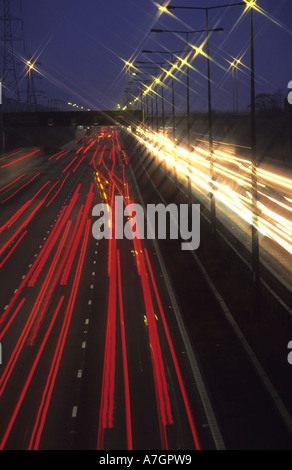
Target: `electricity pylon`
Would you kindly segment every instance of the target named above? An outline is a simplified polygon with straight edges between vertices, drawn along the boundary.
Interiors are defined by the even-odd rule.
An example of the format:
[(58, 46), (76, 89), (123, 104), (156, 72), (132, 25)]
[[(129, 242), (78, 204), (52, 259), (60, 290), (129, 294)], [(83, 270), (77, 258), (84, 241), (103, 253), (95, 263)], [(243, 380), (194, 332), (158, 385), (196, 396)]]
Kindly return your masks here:
[[(22, 6), (22, 0), (0, 0), (0, 18), (1, 34), (0, 38), (2, 45), (2, 58), (3, 56), (2, 70), (0, 77), (3, 87), (4, 107), (7, 107), (8, 100), (15, 103), (25, 102), (21, 97), (21, 93), (26, 93), (26, 101), (29, 107), (36, 104), (36, 98), (33, 75), (33, 71), (28, 69), (26, 61), (28, 57), (26, 51), (24, 33)], [(24, 82), (25, 77), (27, 82), (26, 90), (22, 90), (21, 86)]]

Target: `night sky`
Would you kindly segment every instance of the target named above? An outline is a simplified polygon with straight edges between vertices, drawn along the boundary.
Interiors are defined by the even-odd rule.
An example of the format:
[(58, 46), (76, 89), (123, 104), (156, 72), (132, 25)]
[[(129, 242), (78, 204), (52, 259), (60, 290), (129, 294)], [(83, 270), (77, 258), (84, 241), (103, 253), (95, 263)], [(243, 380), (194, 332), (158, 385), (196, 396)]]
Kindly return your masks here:
[[(36, 0), (24, 0), (23, 11), (26, 43), (31, 55), (40, 61), (38, 67), (44, 76), (42, 80), (36, 80), (37, 87), (46, 93), (47, 99), (59, 98), (93, 109), (114, 109), (121, 101), (126, 85), (126, 78), (123, 60), (142, 60), (165, 61), (168, 56), (144, 56), (140, 53), (144, 49), (178, 51), (185, 48), (184, 38), (168, 33), (161, 34), (149, 32), (151, 28), (192, 30), (205, 28), (205, 19), (204, 12), (181, 10), (173, 10), (172, 14), (159, 12), (154, 0), (51, 0), (47, 2)], [(210, 27), (223, 27), (225, 32), (215, 32), (211, 39), (211, 45), (213, 92), (213, 108), (219, 110), (232, 109), (232, 77), (228, 62), (234, 57), (242, 57), (243, 65), (239, 74), (239, 106), (241, 110), (246, 110), (249, 100), (250, 81), (248, 68), (250, 61), (249, 47), (250, 29), (250, 17), (249, 13), (238, 22), (244, 8), (239, 6), (210, 12)], [(255, 11), (257, 93), (275, 93), (280, 87), (286, 95), (288, 82), (292, 79), (291, 50), (292, 34), (292, 0), (258, 0), (258, 5), (270, 15), (268, 17)], [(207, 102), (206, 57), (199, 56), (191, 63), (197, 70), (191, 70), (191, 110), (207, 110)], [(209, 6), (234, 3), (234, 0), (217, 1), (211, 0), (171, 0), (170, 5), (199, 6)], [(185, 108), (185, 76), (182, 72), (177, 74), (176, 97), (177, 107), (182, 110)], [(191, 35), (191, 43), (197, 46), (201, 45), (205, 38), (204, 34)], [(166, 99), (170, 101), (170, 86), (166, 90)], [(165, 84), (170, 85), (169, 79)]]

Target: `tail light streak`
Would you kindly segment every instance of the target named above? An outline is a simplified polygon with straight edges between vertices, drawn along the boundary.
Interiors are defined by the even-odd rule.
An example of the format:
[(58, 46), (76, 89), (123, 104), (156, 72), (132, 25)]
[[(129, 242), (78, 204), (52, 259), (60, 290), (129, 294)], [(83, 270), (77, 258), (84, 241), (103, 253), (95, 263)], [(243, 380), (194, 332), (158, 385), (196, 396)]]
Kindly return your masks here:
[[(19, 391), (6, 428), (0, 442), (0, 448), (4, 449), (9, 442), (13, 428), (16, 427), (18, 416), (43, 356), (53, 330), (58, 324), (58, 330), (50, 347), (52, 351), (45, 380), (39, 391), (36, 407), (32, 413), (33, 424), (27, 433), (27, 444), (29, 449), (39, 449), (71, 322), (75, 307), (86, 255), (91, 225), (89, 214), (95, 193), (91, 184), (88, 188), (86, 201), (81, 205), (80, 196), (81, 184), (75, 191), (69, 204), (63, 208), (44, 245), (12, 297), (6, 309), (0, 318), (0, 341), (6, 334), (18, 315), (27, 314), (22, 330), (0, 379), (0, 396), (7, 393), (6, 387), (19, 362), (26, 345), (33, 345), (36, 349), (26, 377)], [(200, 445), (182, 377), (147, 250), (143, 246), (141, 240), (135, 238), (133, 242), (137, 265), (137, 279), (141, 286), (143, 318), (142, 334), (146, 336), (149, 347), (149, 358), (152, 370), (150, 379), (155, 393), (154, 407), (156, 407), (162, 449), (167, 450), (169, 446), (167, 432), (167, 427), (174, 424), (169, 390), (167, 364), (163, 345), (169, 347), (190, 428), (196, 448), (200, 449)], [(133, 436), (130, 379), (131, 371), (128, 366), (127, 329), (124, 307), (124, 287), (122, 258), (118, 240), (109, 240), (108, 267), (109, 286), (106, 329), (103, 364), (102, 387), (100, 402), (100, 415), (98, 424), (97, 449), (103, 449), (106, 429), (113, 429), (115, 424), (116, 371), (117, 346), (121, 344), (122, 363), (123, 367), (122, 382), (124, 393), (125, 419), (127, 448), (133, 450)], [(93, 157), (88, 165), (95, 169), (95, 181), (101, 189), (105, 199), (110, 201), (114, 212), (114, 197), (117, 192), (122, 196), (125, 204), (131, 201), (126, 171), (127, 158), (119, 143), (118, 134), (106, 136), (111, 147), (112, 170), (104, 162), (105, 144), (98, 163), (95, 161), (100, 150), (100, 145), (96, 150)], [(0, 231), (10, 228), (25, 212), (40, 193), (47, 187), (46, 193), (0, 251), (0, 255), (6, 251), (10, 242), (15, 241), (14, 245), (0, 264), (1, 268), (28, 234), (27, 225), (36, 215), (39, 209), (50, 206), (60, 192), (68, 178), (69, 173), (60, 184), (60, 180), (53, 184), (49, 181), (6, 222)], [(77, 171), (91, 147), (99, 141), (85, 139), (85, 151), (82, 147), (64, 171), (76, 162), (73, 174)], [(67, 286), (66, 294), (61, 297), (57, 296), (53, 315), (49, 318), (49, 309), (58, 286)], [(23, 306), (30, 306), (24, 291), (27, 287), (34, 288), (29, 292), (36, 293), (32, 310), (24, 312)], [(61, 158), (68, 152), (52, 155), (51, 160)], [(106, 177), (96, 169), (99, 163)], [(117, 331), (121, 336), (121, 343), (117, 342)], [(78, 155), (83, 150), (83, 154), (76, 163)], [(157, 323), (161, 319), (164, 330)], [(147, 327), (143, 326), (145, 313)], [(111, 222), (115, 225), (115, 216)], [(58, 188), (53, 197), (52, 192)]]
[(3, 313), (0, 318), (0, 328), (6, 320), (21, 294), (35, 272), (36, 269), (38, 269), (38, 274), (42, 268), (38, 265), (41, 261), (44, 263), (46, 258), (42, 258), (48, 256), (48, 250), (52, 250), (52, 240), (56, 235), (56, 230), (60, 230), (60, 224), (62, 228), (67, 220), (71, 211), (76, 203), (79, 196), (79, 187), (78, 187), (68, 207), (66, 206), (62, 211), (49, 238), (31, 267), (10, 301), (6, 309)]
[(48, 377), (35, 423), (28, 448), (30, 450), (38, 450), (44, 426), (54, 387), (67, 337), (73, 313), (83, 267), (88, 241), (90, 229), (90, 222), (88, 219), (86, 226), (82, 245), (77, 265), (77, 267), (70, 297), (66, 310), (62, 327), (59, 337), (58, 342), (52, 362)]
[(17, 159), (12, 162), (10, 162), (1, 166), (1, 169), (12, 166), (13, 165), (20, 162), (21, 161), (30, 157), (40, 152), (40, 149), (37, 150), (29, 154)]
[(124, 374), (125, 405), (126, 413), (127, 444), (128, 450), (133, 450), (132, 428), (131, 421), (131, 406), (130, 401), (129, 378), (126, 342), (125, 324), (124, 319), (123, 297), (122, 293), (121, 270), (120, 252), (118, 249), (117, 256), (118, 280), (119, 307), (120, 315), (121, 336), (122, 342), (123, 370)]
[(16, 419), (24, 399), (32, 379), (39, 362), (42, 354), (52, 330), (61, 308), (64, 298), (65, 297), (61, 297), (56, 310), (53, 316), (44, 338), (35, 359), (32, 367), (29, 373), (17, 403), (3, 438), (0, 444), (0, 450), (3, 450), (8, 439)]

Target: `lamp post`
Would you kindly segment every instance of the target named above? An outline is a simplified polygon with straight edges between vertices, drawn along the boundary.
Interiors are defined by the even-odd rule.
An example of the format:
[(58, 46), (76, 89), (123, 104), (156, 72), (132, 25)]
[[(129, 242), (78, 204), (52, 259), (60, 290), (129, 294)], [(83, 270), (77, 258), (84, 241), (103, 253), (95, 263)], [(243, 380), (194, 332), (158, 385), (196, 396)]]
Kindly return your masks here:
[(251, 137), (252, 159), (252, 216), (253, 220), (252, 227), (252, 255), (253, 277), (253, 318), (257, 320), (261, 316), (260, 279), (260, 261), (259, 244), (258, 221), (258, 192), (257, 185), (258, 187), (257, 168), (257, 150), (256, 127), (256, 101), (255, 78), (255, 53), (254, 30), (254, 10), (253, 6), (256, 1), (250, 2), (251, 18)]
[[(174, 81), (174, 77), (172, 74), (172, 116), (173, 134), (173, 138), (175, 141), (175, 96)], [(173, 62), (174, 54), (179, 54), (184, 52), (186, 51), (178, 51), (174, 52), (164, 51), (144, 50), (142, 50), (142, 53), (147, 54), (169, 54), (170, 56), (171, 64), (169, 65), (173, 65)]]
[[(35, 108), (36, 111), (37, 109), (37, 103), (35, 90), (34, 83), (34, 77), (33, 72), (35, 72), (39, 73), (38, 69), (35, 66), (40, 64), (36, 61), (32, 62), (31, 60), (26, 60), (25, 63), (27, 70), (26, 74), (27, 76), (27, 104), (30, 112), (33, 104)], [(43, 78), (38, 75), (36, 78)]]
[[(172, 119), (173, 137), (173, 141), (175, 146), (176, 138), (176, 128), (175, 107), (175, 92), (174, 81), (175, 77), (172, 73)], [(146, 50), (142, 50), (142, 53), (147, 54), (166, 54), (170, 55), (170, 61), (171, 61), (170, 65), (173, 66), (174, 59), (174, 55), (183, 53), (186, 51), (162, 51)], [(174, 178), (177, 183), (177, 174), (176, 165), (174, 165)], [(176, 162), (176, 157), (175, 160)]]
[[(197, 33), (207, 33), (207, 45), (208, 51), (207, 55), (208, 59), (208, 97), (209, 119), (209, 133), (210, 155), (210, 164), (211, 180), (214, 181), (213, 148), (213, 140), (212, 117), (211, 88), (210, 68), (210, 64), (209, 43), (210, 32), (220, 32), (224, 30), (220, 28), (209, 29), (208, 12), (207, 10), (206, 15), (206, 29), (200, 30), (188, 31), (168, 30), (152, 29), (151, 32), (163, 33), (164, 32), (179, 34), (185, 34), (187, 47), (186, 51), (187, 55), (186, 63), (187, 67), (187, 134), (188, 146), (190, 146), (190, 78), (190, 74), (188, 61), (189, 51), (189, 35)], [(211, 191), (211, 217), (212, 221), (213, 233), (214, 235), (216, 232), (215, 198), (214, 200), (213, 191)], [(188, 177), (188, 195), (189, 203), (191, 203), (192, 197), (191, 179), (189, 174)], [(168, 6), (167, 5), (166, 9), (172, 9), (177, 8)], [(189, 173), (191, 173), (191, 165), (189, 161)]]
[[(147, 91), (147, 93), (143, 92), (144, 96), (145, 94), (146, 108), (146, 114), (147, 118), (146, 122), (148, 123), (149, 119), (149, 96)], [(149, 80), (145, 80), (141, 83), (145, 86), (143, 87), (146, 87), (146, 92), (147, 90), (147, 85), (152, 82)]]
[[(187, 58), (184, 62), (186, 63), (187, 67), (187, 118), (188, 124), (187, 128), (188, 136), (188, 140), (190, 140), (190, 81), (189, 66), (188, 62), (189, 48), (189, 35), (192, 34), (208, 32), (207, 31), (206, 29), (200, 30), (187, 31), (175, 30), (156, 29), (152, 28), (150, 32), (157, 33), (167, 33), (182, 34), (186, 35), (186, 51), (179, 51), (182, 52), (186, 52), (187, 56)], [(223, 31), (223, 29), (221, 28), (216, 28), (208, 31), (213, 31), (214, 32)], [(165, 7), (169, 9), (173, 7)]]
[(209, 18), (209, 12), (206, 8), (206, 17), (207, 39), (207, 64), (208, 72), (208, 105), (209, 127), (209, 141), (210, 163), (210, 178), (211, 182), (210, 203), (211, 210), (212, 232), (214, 241), (216, 241), (217, 226), (216, 215), (216, 204), (214, 182), (215, 182), (214, 161), (213, 129), (212, 103), (211, 79), (210, 56), (210, 41)]
[[(241, 2), (236, 2), (231, 4), (219, 5), (208, 7), (174, 6), (167, 5), (166, 6), (158, 8), (166, 11), (175, 9), (196, 10), (206, 11), (206, 19), (208, 23), (208, 13), (210, 10), (221, 9), (237, 6), (243, 6), (247, 9), (250, 9), (250, 38), (251, 60), (251, 145), (252, 175), (252, 250), (253, 292), (253, 302), (252, 309), (254, 318), (258, 319), (260, 316), (261, 303), (260, 298), (260, 269), (259, 246), (258, 221), (258, 211), (257, 168), (257, 150), (256, 127), (256, 106), (255, 83), (255, 51), (254, 28), (254, 9), (256, 5), (256, 0), (246, 0)], [(209, 33), (208, 35), (208, 43), (209, 41)]]
[[(136, 79), (133, 81), (136, 82), (140, 84), (141, 108), (141, 110), (145, 109), (144, 110), (147, 120), (148, 120), (149, 116), (149, 107), (148, 92), (146, 95), (143, 90), (143, 86), (146, 87), (148, 83), (152, 82), (150, 80), (146, 80)], [(143, 101), (143, 95), (145, 95), (145, 100), (143, 104)], [(141, 75), (139, 73), (135, 75)], [(143, 106), (144, 104), (144, 108)]]
[[(162, 121), (163, 133), (165, 133), (165, 110), (164, 91), (164, 87), (163, 83), (159, 81), (158, 80), (160, 79), (156, 79), (157, 81), (157, 85), (160, 82), (161, 84), (161, 93), (162, 111)], [(165, 63), (146, 61), (137, 61), (137, 64), (153, 64), (155, 67), (156, 65), (159, 66), (162, 70), (163, 66), (169, 65), (169, 63)]]
[[(146, 65), (135, 65), (135, 68), (140, 69), (154, 70), (154, 77), (157, 77), (157, 67), (154, 66), (150, 67)], [(151, 94), (151, 111), (152, 127), (152, 131), (154, 128), (154, 110), (153, 95), (153, 91)], [(158, 123), (158, 95), (159, 94), (155, 93), (156, 109), (156, 129), (158, 133), (158, 128), (159, 124)], [(152, 76), (150, 73), (148, 74)]]
[(236, 111), (236, 76), (235, 72), (236, 70), (236, 66), (234, 62), (231, 65), (232, 75), (233, 93), (233, 113), (237, 112)]
[(239, 109), (238, 92), (239, 91), (238, 86), (238, 80), (239, 64), (241, 64), (241, 60), (239, 59), (235, 59), (231, 64), (232, 73), (233, 87), (233, 111), (234, 113), (238, 113)]
[(31, 106), (32, 102), (31, 97), (32, 99), (32, 71), (34, 67), (34, 63), (33, 65), (30, 60), (26, 62), (27, 68), (27, 102), (29, 110), (30, 112), (31, 110)]
[[(158, 134), (159, 128), (159, 121), (158, 102), (158, 94), (156, 91), (155, 96), (156, 114), (156, 130)], [(158, 73), (158, 69), (157, 67), (153, 67), (155, 71), (155, 78), (156, 76), (154, 83), (157, 84), (159, 83), (159, 79), (157, 77)], [(151, 62), (142, 61), (138, 61), (135, 63), (140, 64), (151, 64)], [(164, 98), (163, 94), (162, 93), (162, 102)], [(163, 104), (162, 106), (162, 110), (164, 108)], [(153, 126), (152, 127), (153, 129)]]

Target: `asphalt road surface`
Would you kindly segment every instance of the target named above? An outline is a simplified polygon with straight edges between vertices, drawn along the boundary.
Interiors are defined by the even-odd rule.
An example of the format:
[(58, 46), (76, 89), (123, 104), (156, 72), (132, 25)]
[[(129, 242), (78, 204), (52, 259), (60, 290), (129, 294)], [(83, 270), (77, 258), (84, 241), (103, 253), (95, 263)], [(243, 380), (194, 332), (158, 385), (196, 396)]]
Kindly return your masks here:
[[(0, 201), (1, 206), (0, 229), (0, 340), (2, 348), (2, 363), (0, 367), (0, 449), (188, 449), (215, 448), (210, 425), (192, 374), (183, 338), (179, 334), (169, 293), (156, 261), (157, 255), (151, 240), (128, 239), (96, 240), (91, 231), (96, 218), (91, 215), (94, 205), (102, 203), (111, 205), (115, 216), (114, 197), (121, 196), (125, 205), (135, 201), (136, 196), (125, 151), (121, 147), (117, 128), (99, 130), (75, 142), (71, 149), (52, 155), (41, 155), (38, 149), (22, 150), (1, 160)], [(124, 222), (133, 223), (126, 216)], [(110, 224), (115, 228), (115, 217)]]

